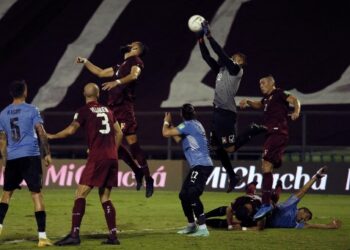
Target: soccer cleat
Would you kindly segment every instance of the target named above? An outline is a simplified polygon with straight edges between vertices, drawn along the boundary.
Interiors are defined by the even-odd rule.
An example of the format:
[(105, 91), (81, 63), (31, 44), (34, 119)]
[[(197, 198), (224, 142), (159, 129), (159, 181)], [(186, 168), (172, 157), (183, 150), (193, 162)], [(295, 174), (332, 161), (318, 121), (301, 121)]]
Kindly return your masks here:
[(230, 178), (227, 191), (225, 192), (229, 193), (233, 191), (235, 186), (240, 183), (241, 179), (242, 178), (238, 175), (237, 174), (230, 176)]
[(145, 193), (146, 198), (148, 198), (152, 196), (154, 191), (154, 181), (152, 177), (148, 177), (147, 179), (146, 177), (146, 195)]
[(207, 228), (203, 229), (199, 229), (195, 232), (191, 234), (187, 235), (189, 236), (194, 237), (207, 237), (209, 236), (209, 232)]
[(179, 234), (191, 234), (196, 232), (197, 230), (197, 229), (196, 225), (192, 226), (188, 226), (185, 228), (177, 232)]
[(253, 219), (254, 220), (258, 220), (264, 218), (268, 213), (272, 211), (273, 207), (272, 205), (268, 204), (263, 204), (254, 216)]
[(322, 178), (326, 175), (327, 167), (328, 166), (323, 166), (325, 167), (320, 168), (312, 178), (317, 177), (315, 178), (320, 179)]
[(101, 242), (101, 244), (114, 245), (120, 245), (120, 242), (117, 238), (113, 239), (107, 238), (107, 240)]
[(47, 238), (39, 238), (38, 245), (38, 247), (42, 247), (51, 246), (54, 244)]
[(54, 243), (54, 245), (58, 246), (73, 245), (80, 245), (80, 239), (79, 235), (78, 237), (72, 237), (69, 233), (67, 236), (60, 240)]
[(143, 181), (143, 177), (144, 175), (141, 170), (140, 172), (135, 174), (136, 185), (136, 189), (137, 191), (141, 189), (140, 188), (142, 187)]

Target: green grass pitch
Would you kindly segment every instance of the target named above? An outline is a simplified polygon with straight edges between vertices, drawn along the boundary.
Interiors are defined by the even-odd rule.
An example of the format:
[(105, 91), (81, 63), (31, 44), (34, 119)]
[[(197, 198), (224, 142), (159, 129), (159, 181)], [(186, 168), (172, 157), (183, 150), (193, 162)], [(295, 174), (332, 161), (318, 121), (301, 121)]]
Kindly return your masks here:
[[(169, 249), (213, 249), (217, 250), (226, 249), (299, 249), (350, 249), (350, 197), (343, 195), (306, 195), (299, 206), (308, 206), (314, 213), (313, 223), (327, 223), (334, 217), (341, 219), (343, 223), (342, 228), (337, 230), (295, 229), (268, 229), (262, 232), (244, 231), (231, 231), (210, 229), (210, 236), (206, 238), (194, 238), (176, 234), (177, 230), (187, 224), (183, 215), (177, 192), (163, 191), (156, 191), (153, 197), (149, 199), (144, 198), (144, 189), (138, 192), (133, 190), (113, 190), (112, 199), (117, 210), (117, 222), (121, 246), (104, 246), (100, 244), (105, 237), (107, 229), (103, 213), (96, 190), (92, 191), (87, 200), (87, 205), (81, 228), (81, 245), (76, 247), (49, 247), (49, 249), (140, 249), (164, 250)], [(28, 191), (25, 189), (20, 191), (16, 191), (11, 202), (4, 224), (4, 228), (0, 240), (0, 249), (37, 249), (37, 241), (36, 224), (34, 219), (32, 202)], [(74, 189), (44, 189), (44, 196), (47, 213), (47, 234), (54, 241), (69, 233), (71, 212), (74, 195)], [(224, 205), (228, 205), (231, 200), (240, 195), (240, 193), (231, 193), (205, 192), (202, 198), (206, 211)], [(280, 198), (283, 202), (289, 194), (285, 194)]]

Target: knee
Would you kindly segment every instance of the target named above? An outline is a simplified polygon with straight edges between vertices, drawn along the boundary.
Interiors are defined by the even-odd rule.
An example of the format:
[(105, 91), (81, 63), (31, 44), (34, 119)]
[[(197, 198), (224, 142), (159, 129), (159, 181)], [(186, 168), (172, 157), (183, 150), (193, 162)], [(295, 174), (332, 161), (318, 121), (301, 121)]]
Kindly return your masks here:
[(264, 160), (263, 159), (262, 166), (262, 173), (269, 173), (273, 171), (273, 164), (271, 162)]
[(179, 198), (181, 201), (185, 201), (188, 200), (188, 196), (186, 192), (182, 191), (179, 193)]
[(3, 203), (7, 203), (7, 204), (9, 203), (12, 196), (13, 191), (9, 192), (10, 191), (4, 191), (1, 197), (1, 202)]

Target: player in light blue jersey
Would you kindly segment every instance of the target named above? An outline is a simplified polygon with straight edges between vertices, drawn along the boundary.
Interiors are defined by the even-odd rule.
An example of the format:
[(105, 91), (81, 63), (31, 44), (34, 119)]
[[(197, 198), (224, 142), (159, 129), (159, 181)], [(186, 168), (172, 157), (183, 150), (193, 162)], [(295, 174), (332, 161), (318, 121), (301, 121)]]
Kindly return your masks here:
[(45, 232), (46, 224), (46, 214), (41, 190), (42, 186), (42, 170), (38, 137), (39, 137), (44, 154), (45, 165), (48, 166), (51, 162), (51, 158), (47, 136), (43, 126), (43, 121), (37, 108), (25, 102), (27, 95), (27, 84), (23, 81), (14, 81), (10, 86), (10, 93), (13, 98), (13, 102), (2, 111), (0, 115), (0, 149), (3, 163), (6, 167), (4, 173), (4, 181), (3, 192), (0, 203), (0, 235), (1, 233), (4, 219), (8, 209), (11, 197), (15, 189), (20, 189), (20, 184), (24, 179), (31, 194), (35, 209), (35, 216), (38, 228), (39, 239), (38, 246), (41, 247), (52, 245)]
[[(181, 115), (184, 120), (185, 121), (176, 127), (171, 126), (171, 114), (166, 112), (162, 131), (163, 137), (172, 137), (177, 142), (181, 142), (186, 159), (187, 159), (190, 170), (183, 184), (179, 195), (184, 213), (188, 220), (188, 224), (186, 228), (177, 232), (180, 234), (188, 234), (191, 236), (209, 236), (209, 232), (206, 227), (205, 220), (204, 208), (200, 198), (205, 188), (206, 182), (213, 169), (213, 163), (209, 154), (208, 143), (204, 129), (201, 123), (195, 119), (195, 112), (194, 107), (190, 104), (183, 104), (181, 111)], [(194, 215), (197, 217), (198, 229), (195, 220)]]
[(341, 227), (341, 221), (336, 219), (332, 220), (329, 224), (310, 224), (306, 222), (312, 219), (312, 212), (308, 208), (304, 207), (298, 208), (297, 206), (300, 201), (313, 184), (318, 180), (325, 176), (326, 167), (322, 167), (324, 168), (319, 169), (315, 175), (296, 193), (290, 196), (288, 200), (284, 202), (278, 203), (274, 209), (271, 216), (266, 219), (266, 226), (273, 228), (307, 228), (330, 229), (337, 229)]

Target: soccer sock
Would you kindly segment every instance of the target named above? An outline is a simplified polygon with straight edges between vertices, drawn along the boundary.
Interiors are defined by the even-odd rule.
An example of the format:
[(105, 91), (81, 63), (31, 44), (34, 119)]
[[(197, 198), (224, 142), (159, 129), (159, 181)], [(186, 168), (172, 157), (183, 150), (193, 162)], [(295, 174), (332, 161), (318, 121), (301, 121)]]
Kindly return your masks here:
[(140, 146), (138, 142), (137, 142), (130, 145), (130, 150), (132, 155), (137, 161), (141, 167), (147, 182), (148, 177), (150, 177), (150, 173), (149, 168), (147, 163), (146, 158), (143, 151)]
[(199, 198), (198, 198), (191, 200), (191, 206), (194, 213), (197, 219), (199, 225), (205, 224), (205, 217), (203, 205)]
[(278, 185), (274, 188), (276, 189), (272, 192), (271, 199), (275, 204), (279, 201), (280, 195), (282, 191), (282, 186), (280, 185)]
[(224, 206), (221, 206), (223, 207), (219, 207), (206, 213), (205, 216), (207, 218), (219, 216), (223, 216), (226, 215), (226, 208), (228, 207)]
[(193, 213), (192, 208), (189, 202), (184, 200), (181, 200), (181, 202), (184, 213), (188, 220), (188, 223), (193, 223), (195, 222)]
[(225, 150), (225, 149), (221, 147), (216, 150), (216, 153), (222, 164), (226, 171), (229, 176), (230, 177), (236, 175), (233, 170), (233, 168), (228, 154)]
[(117, 233), (116, 224), (116, 211), (111, 201), (109, 200), (103, 203), (102, 202), (102, 206), (104, 211), (106, 221), (108, 226), (109, 232), (109, 238), (113, 240), (116, 239), (116, 231)]
[(41, 232), (45, 232), (46, 226), (46, 212), (44, 211), (37, 211), (36, 213), (35, 211), (35, 216), (37, 224), (39, 234)]
[(71, 236), (74, 237), (78, 237), (79, 235), (80, 228), (81, 222), (85, 212), (86, 200), (85, 198), (79, 198), (75, 200), (74, 205), (72, 212), (72, 221)]
[(228, 226), (227, 221), (224, 219), (207, 219), (206, 221), (206, 225), (214, 228), (227, 228)]
[(0, 224), (3, 224), (4, 219), (8, 210), (9, 205), (6, 203), (1, 202), (0, 205)]
[(270, 204), (271, 196), (272, 187), (273, 181), (273, 176), (271, 172), (267, 173), (265, 173), (263, 174), (262, 189), (262, 204)]
[(120, 146), (118, 150), (118, 157), (124, 161), (132, 170), (135, 174), (139, 173), (140, 169), (136, 163), (133, 159), (131, 154), (127, 149), (125, 146), (121, 145)]

